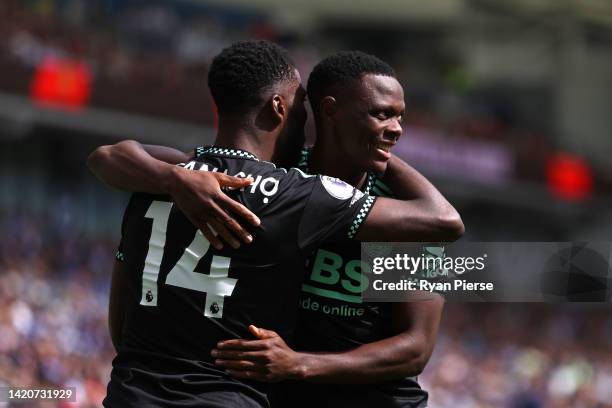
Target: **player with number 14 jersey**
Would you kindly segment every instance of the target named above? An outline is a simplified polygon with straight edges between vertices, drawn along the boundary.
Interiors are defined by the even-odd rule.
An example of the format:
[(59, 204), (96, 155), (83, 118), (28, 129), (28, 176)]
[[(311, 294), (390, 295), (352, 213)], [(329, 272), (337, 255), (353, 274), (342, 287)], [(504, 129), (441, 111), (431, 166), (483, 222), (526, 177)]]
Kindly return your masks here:
[(209, 147), (201, 150), (185, 167), (197, 171), (216, 171), (254, 179), (253, 185), (227, 193), (254, 212), (261, 220), (261, 227), (251, 230), (254, 239), (252, 245), (236, 249), (230, 247), (216, 250), (176, 207), (170, 197), (138, 193), (133, 195), (124, 215), (120, 256), (129, 275), (128, 302), (120, 349), (114, 362), (107, 402), (117, 407), (128, 401), (157, 402), (180, 400), (182, 395), (200, 393), (204, 384), (216, 391), (239, 391), (266, 406), (266, 401), (260, 386), (231, 378), (212, 363), (210, 352), (221, 339), (249, 337), (248, 324), (269, 328), (288, 338), (297, 319), (295, 304), (301, 285), (303, 265), (308, 256), (321, 242), (354, 235), (374, 203), (374, 198), (339, 180), (323, 176), (310, 176), (297, 169), (278, 169), (271, 163), (259, 161), (254, 155), (242, 150)]

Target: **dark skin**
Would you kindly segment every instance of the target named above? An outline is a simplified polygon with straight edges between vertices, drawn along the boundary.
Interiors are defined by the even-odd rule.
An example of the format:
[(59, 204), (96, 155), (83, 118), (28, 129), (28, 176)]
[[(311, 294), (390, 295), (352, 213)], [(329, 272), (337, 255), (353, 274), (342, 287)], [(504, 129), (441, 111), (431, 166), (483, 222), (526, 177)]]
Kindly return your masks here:
[[(191, 160), (193, 152), (184, 153), (164, 146), (143, 146), (134, 141), (125, 141), (112, 145), (98, 147), (88, 158), (87, 164), (91, 171), (103, 182), (117, 189), (150, 193), (171, 195), (178, 206), (214, 247), (221, 250), (224, 241), (237, 249), (241, 242), (249, 244), (253, 238), (236, 219), (236, 215), (256, 227), (260, 224), (259, 218), (245, 207), (228, 197), (220, 188), (241, 188), (249, 185), (253, 180), (228, 176), (220, 173), (200, 173), (191, 171), (174, 165)], [(301, 85), (299, 73), (295, 70), (296, 79), (282, 83), (267, 92), (266, 103), (247, 114), (226, 114), (219, 118), (219, 126), (216, 142), (217, 146), (246, 150), (267, 161), (274, 159), (284, 161), (292, 159), (283, 157), (283, 151), (298, 152), (304, 141), (303, 129), (306, 118), (304, 103), (305, 91)]]
[[(281, 366), (271, 360), (249, 359), (250, 355), (242, 353), (235, 355), (242, 364), (247, 364), (244, 370), (232, 371), (237, 376), (252, 378), (252, 372), (267, 371), (267, 377), (262, 380), (278, 380), (296, 375), (291, 371), (269, 371), (274, 367), (302, 367), (300, 378), (318, 381), (337, 382), (341, 379), (346, 380), (345, 370), (373, 368), (369, 371), (365, 371), (362, 379), (354, 379), (350, 382), (370, 382), (388, 378), (399, 378), (419, 371), (427, 360), (433, 346), (441, 308), (441, 300), (433, 299), (426, 308), (432, 314), (408, 311), (416, 319), (401, 325), (405, 330), (397, 329), (398, 335), (380, 342), (372, 343), (363, 349), (351, 354), (346, 353), (310, 355), (295, 366), (295, 359), (289, 365)], [(440, 194), (421, 176), (408, 166), (403, 164), (416, 191), (410, 191), (405, 200), (378, 199), (358, 235), (363, 239), (382, 240), (436, 240), (455, 239), (462, 234), (463, 226), (457, 213)], [(142, 179), (135, 177), (133, 168), (141, 164), (137, 159), (126, 159), (127, 155), (117, 155), (128, 164), (119, 165), (111, 160), (97, 162), (96, 175), (113, 186), (109, 173), (126, 184), (121, 187), (140, 191)], [(386, 166), (386, 155), (374, 150), (373, 146), (395, 142), (401, 131), (393, 121), (376, 118), (379, 125), (363, 133), (368, 136), (371, 156), (366, 161)], [(254, 334), (264, 337), (255, 346), (265, 347), (258, 352), (270, 353), (274, 350), (279, 351), (279, 361), (295, 354), (281, 339), (267, 331), (252, 329)], [(318, 124), (319, 134), (326, 132), (323, 140), (334, 141), (338, 136), (338, 128), (332, 126), (335, 117), (326, 118)], [(337, 96), (326, 103), (331, 107), (326, 111), (332, 116), (339, 113), (344, 120), (350, 121), (352, 117), (340, 108), (344, 105), (336, 104)], [(254, 147), (245, 144), (223, 145), (248, 150), (265, 159)], [(198, 202), (198, 198), (185, 193), (185, 201)], [(325, 158), (316, 158), (313, 151), (313, 169)], [(194, 172), (201, 178), (210, 177), (208, 172)], [(169, 177), (171, 184), (178, 181), (172, 177), (173, 172), (168, 172), (165, 177)], [(249, 362), (260, 362), (260, 368), (254, 370)], [(348, 181), (348, 177), (331, 171), (326, 172), (341, 177)], [(111, 150), (121, 150), (127, 146), (110, 146)], [(254, 346), (239, 343), (232, 348)], [(198, 189), (181, 189), (182, 193)], [(183, 178), (179, 182), (188, 182), (189, 178)], [(361, 169), (361, 176), (365, 175), (366, 169)], [(415, 338), (424, 338), (424, 341), (414, 341)], [(398, 305), (398, 313), (405, 316)], [(157, 160), (149, 157), (152, 164)], [(400, 99), (403, 106), (403, 91)], [(304, 362), (310, 362), (307, 368)]]
[[(186, 153), (160, 146), (147, 146), (147, 151), (138, 142), (124, 141), (112, 146), (101, 146), (88, 156), (87, 165), (100, 180), (114, 188), (156, 194), (169, 194), (182, 211), (216, 248), (223, 248), (221, 238), (234, 247), (239, 247), (239, 243), (230, 230), (248, 244), (253, 238), (235, 219), (235, 215), (241, 216), (253, 226), (260, 225), (259, 218), (245, 207), (231, 199), (222, 191), (221, 187), (238, 188), (249, 185), (252, 181), (210, 172), (195, 172), (173, 165), (190, 160), (194, 152)], [(216, 145), (251, 151), (264, 160), (271, 160), (273, 156), (279, 157), (277, 149), (291, 147), (293, 143), (301, 146), (304, 140), (303, 133), (295, 137), (296, 129), (303, 129), (306, 118), (306, 112), (303, 104), (305, 95), (297, 70), (297, 79), (281, 83), (269, 91), (264, 104), (249, 114), (236, 117), (229, 115), (220, 117)], [(121, 335), (125, 314), (125, 284), (122, 263), (115, 262), (112, 275), (109, 303), (109, 328), (113, 345), (116, 349), (121, 343)]]
[[(331, 94), (323, 98), (318, 104), (318, 114), (315, 115), (317, 128), (317, 141), (312, 152), (311, 169), (315, 173), (335, 176), (355, 186), (361, 187), (365, 180), (367, 170), (384, 175), (390, 155), (388, 152), (402, 135), (401, 123), (405, 108), (403, 88), (395, 78), (379, 75), (363, 75), (363, 79), (347, 86), (338, 86), (331, 90)], [(337, 157), (343, 157), (342, 161), (337, 160)]]
[[(417, 293), (418, 299), (409, 302), (392, 304), (392, 320), (394, 336), (364, 345), (343, 353), (303, 353), (292, 350), (276, 332), (251, 326), (249, 330), (258, 340), (237, 339), (220, 342), (212, 354), (216, 364), (224, 368), (234, 377), (270, 382), (280, 381), (289, 379), (328, 383), (346, 383), (351, 384), (381, 382), (420, 374), (430, 357), (434, 347), (444, 302), (440, 296), (435, 294)], [(376, 75), (366, 75), (352, 86), (339, 87), (333, 94), (322, 99), (316, 117), (318, 138), (311, 157), (310, 168), (315, 172), (334, 176), (362, 188), (369, 170), (385, 174), (384, 180), (400, 198), (423, 201), (423, 211), (428, 211), (433, 203), (446, 201), (433, 199), (440, 193), (421, 175), (405, 163), (387, 153), (402, 135), (401, 120), (405, 109), (403, 89), (395, 78)], [(338, 160), (338, 152), (348, 160)], [(362, 237), (368, 232), (359, 232)]]

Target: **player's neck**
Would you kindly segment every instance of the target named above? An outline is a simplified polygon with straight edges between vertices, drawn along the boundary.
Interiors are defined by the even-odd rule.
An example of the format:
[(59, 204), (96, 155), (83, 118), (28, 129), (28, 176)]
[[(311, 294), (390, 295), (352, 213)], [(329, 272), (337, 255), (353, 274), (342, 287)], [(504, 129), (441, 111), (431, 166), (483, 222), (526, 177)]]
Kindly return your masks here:
[(253, 154), (260, 160), (271, 161), (274, 146), (269, 143), (270, 137), (264, 137), (263, 132), (252, 127), (236, 121), (226, 119), (219, 121), (219, 126), (214, 145), (227, 148), (243, 150)]
[(309, 169), (312, 174), (320, 174), (338, 178), (360, 189), (366, 183), (367, 173), (360, 169), (351, 168), (347, 163), (342, 160), (338, 160), (337, 154), (336, 154), (334, 149), (322, 147), (321, 144), (315, 144), (311, 153), (309, 163)]

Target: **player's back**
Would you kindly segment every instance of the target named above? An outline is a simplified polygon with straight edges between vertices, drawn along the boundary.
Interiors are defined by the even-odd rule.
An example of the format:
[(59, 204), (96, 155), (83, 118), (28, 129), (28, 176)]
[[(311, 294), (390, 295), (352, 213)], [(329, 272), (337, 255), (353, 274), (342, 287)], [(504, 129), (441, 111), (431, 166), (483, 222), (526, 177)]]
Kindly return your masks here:
[(232, 379), (213, 365), (210, 352), (220, 340), (239, 337), (250, 337), (247, 328), (249, 324), (273, 329), (283, 336), (289, 336), (296, 321), (297, 302), (305, 258), (317, 243), (338, 233), (346, 233), (355, 216), (362, 207), (371, 205), (372, 200), (344, 185), (330, 186), (329, 180), (325, 181), (293, 169), (288, 172), (269, 163), (258, 161), (246, 152), (227, 149), (212, 148), (185, 166), (193, 170), (226, 171), (229, 175), (252, 176), (255, 181), (251, 186), (229, 193), (259, 216), (262, 227), (252, 230), (254, 242), (237, 250), (227, 247), (217, 251), (173, 204), (170, 197), (136, 194), (132, 196), (124, 217), (122, 235), (124, 270), (128, 278), (126, 314), (118, 356), (113, 363), (114, 367), (106, 403), (113, 406), (152, 403), (167, 404), (178, 399), (186, 403), (215, 405), (207, 397), (213, 392), (239, 393), (265, 407), (265, 398), (252, 385)]

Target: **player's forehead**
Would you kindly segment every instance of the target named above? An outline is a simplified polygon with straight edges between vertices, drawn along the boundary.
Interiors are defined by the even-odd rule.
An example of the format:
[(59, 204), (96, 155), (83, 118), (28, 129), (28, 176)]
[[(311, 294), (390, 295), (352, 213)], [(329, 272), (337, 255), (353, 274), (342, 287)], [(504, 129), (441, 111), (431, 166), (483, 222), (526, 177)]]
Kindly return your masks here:
[(374, 74), (365, 74), (358, 80), (352, 81), (344, 90), (343, 101), (350, 106), (366, 109), (378, 108), (383, 109), (394, 109), (399, 111), (403, 111), (405, 107), (404, 102), (404, 93), (401, 84), (394, 78), (389, 76)]
[(404, 94), (402, 86), (396, 78), (383, 75), (367, 74), (361, 77), (357, 90), (361, 97), (373, 105), (377, 105), (381, 104), (386, 105), (404, 105)]

